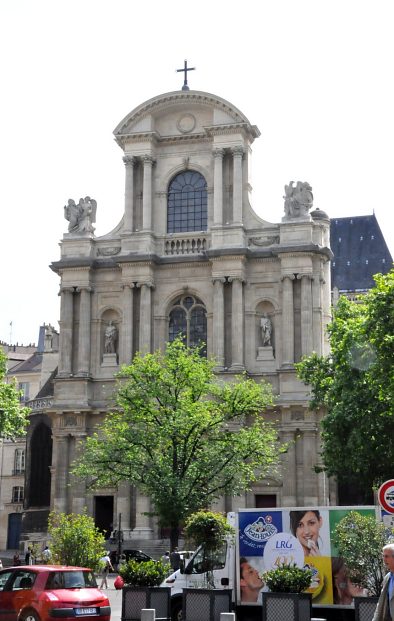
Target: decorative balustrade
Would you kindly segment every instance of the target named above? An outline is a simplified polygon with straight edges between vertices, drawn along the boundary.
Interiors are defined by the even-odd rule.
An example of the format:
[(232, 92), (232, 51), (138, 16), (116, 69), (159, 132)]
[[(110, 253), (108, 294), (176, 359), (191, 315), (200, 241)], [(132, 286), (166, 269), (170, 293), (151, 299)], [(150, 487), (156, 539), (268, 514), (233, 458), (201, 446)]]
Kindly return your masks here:
[(185, 236), (165, 239), (164, 244), (164, 254), (168, 256), (173, 255), (203, 254), (208, 249), (209, 243), (208, 237), (204, 235)]

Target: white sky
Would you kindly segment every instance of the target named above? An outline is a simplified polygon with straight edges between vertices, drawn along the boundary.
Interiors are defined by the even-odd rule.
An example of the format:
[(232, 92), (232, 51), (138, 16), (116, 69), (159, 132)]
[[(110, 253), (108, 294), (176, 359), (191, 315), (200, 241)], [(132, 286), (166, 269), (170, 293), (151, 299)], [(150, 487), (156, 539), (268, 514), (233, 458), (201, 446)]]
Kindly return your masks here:
[(291, 180), (309, 181), (313, 189), (315, 205), (334, 217), (375, 213), (394, 256), (393, 197), (389, 188), (393, 175), (394, 115), (393, 74), (394, 46), (394, 5), (392, 0), (243, 0), (139, 2), (130, 0), (0, 0), (0, 47), (1, 69), (0, 125), (0, 254), (1, 274), (0, 339), (9, 343), (12, 320), (12, 343), (37, 342), (39, 325), (48, 321), (57, 328), (59, 316), (58, 278), (47, 265), (60, 257), (58, 244), (67, 227), (62, 208), (68, 199), (89, 195), (98, 201), (96, 236), (110, 232), (122, 217), (124, 203), (124, 169), (121, 150), (113, 140), (112, 130), (133, 108), (153, 96), (182, 88), (182, 75), (174, 71), (183, 66), (184, 59), (198, 70), (189, 73), (189, 88), (217, 94), (238, 107), (263, 134), (253, 145), (252, 206), (259, 215), (272, 223), (282, 220), (284, 185)]

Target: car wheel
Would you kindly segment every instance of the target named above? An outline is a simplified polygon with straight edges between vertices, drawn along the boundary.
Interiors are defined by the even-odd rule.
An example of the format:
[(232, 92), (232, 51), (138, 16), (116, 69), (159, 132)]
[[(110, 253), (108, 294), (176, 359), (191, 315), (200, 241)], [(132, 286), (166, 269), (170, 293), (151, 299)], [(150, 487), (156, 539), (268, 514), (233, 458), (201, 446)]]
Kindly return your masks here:
[(182, 600), (177, 600), (171, 604), (171, 621), (183, 621), (182, 608)]
[(40, 621), (40, 619), (39, 614), (34, 611), (26, 611), (21, 614), (19, 618), (19, 621)]

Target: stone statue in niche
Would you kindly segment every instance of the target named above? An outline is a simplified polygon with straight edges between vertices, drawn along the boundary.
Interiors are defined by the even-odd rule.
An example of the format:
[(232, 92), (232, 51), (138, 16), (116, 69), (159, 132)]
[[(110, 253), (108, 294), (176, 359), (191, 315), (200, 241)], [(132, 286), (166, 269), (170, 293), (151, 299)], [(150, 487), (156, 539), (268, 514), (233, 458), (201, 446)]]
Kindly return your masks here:
[(68, 199), (68, 203), (64, 207), (64, 218), (69, 221), (68, 229), (69, 233), (93, 233), (95, 229), (94, 229), (93, 224), (96, 220), (97, 202), (88, 196), (80, 199), (77, 205), (73, 199)]
[(105, 330), (104, 337), (104, 354), (112, 354), (116, 353), (117, 331), (116, 327), (111, 320), (110, 320)]
[(272, 346), (271, 338), (272, 340), (272, 323), (270, 319), (264, 312), (260, 320), (261, 335), (262, 343), (262, 347)]
[(285, 186), (284, 207), (285, 215), (285, 219), (290, 218), (298, 218), (308, 216), (308, 211), (313, 207), (313, 200), (312, 187), (306, 182), (297, 182), (296, 186), (294, 186), (294, 181), (291, 181), (290, 184)]

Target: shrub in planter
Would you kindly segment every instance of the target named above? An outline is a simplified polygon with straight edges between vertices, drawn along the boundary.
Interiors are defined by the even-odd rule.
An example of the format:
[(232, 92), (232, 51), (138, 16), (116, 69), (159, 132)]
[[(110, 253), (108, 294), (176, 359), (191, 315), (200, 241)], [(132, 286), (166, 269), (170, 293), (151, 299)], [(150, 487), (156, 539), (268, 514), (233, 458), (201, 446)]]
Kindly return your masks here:
[(264, 573), (263, 578), (271, 592), (288, 593), (302, 593), (311, 586), (312, 570), (298, 567), (294, 564), (282, 564), (277, 568)]
[(128, 562), (121, 565), (119, 572), (124, 581), (125, 585), (136, 586), (158, 586), (161, 584), (168, 574), (168, 565), (161, 562), (152, 560), (144, 562), (138, 562), (132, 559), (131, 558)]

